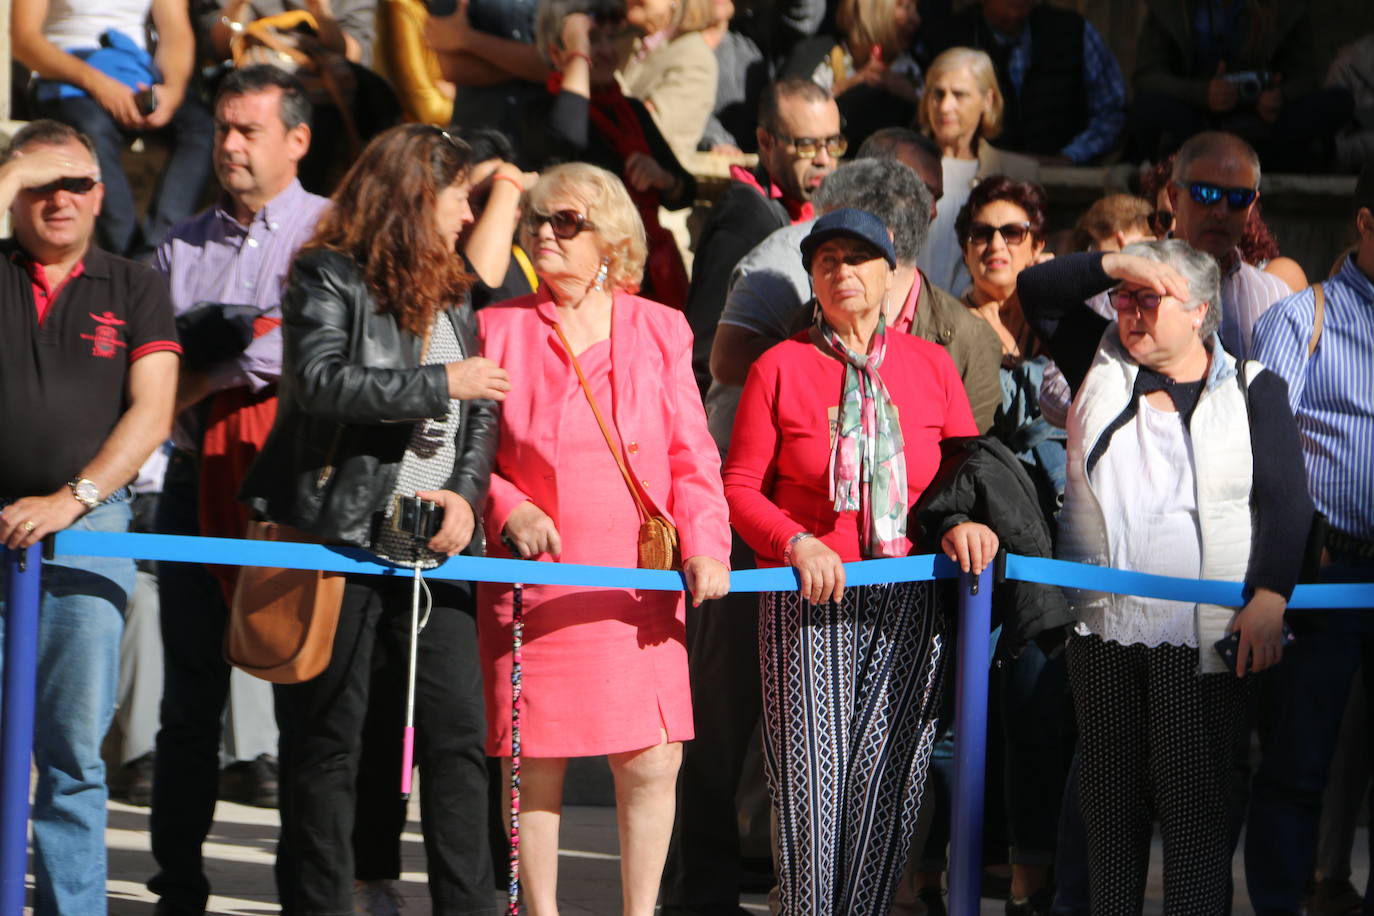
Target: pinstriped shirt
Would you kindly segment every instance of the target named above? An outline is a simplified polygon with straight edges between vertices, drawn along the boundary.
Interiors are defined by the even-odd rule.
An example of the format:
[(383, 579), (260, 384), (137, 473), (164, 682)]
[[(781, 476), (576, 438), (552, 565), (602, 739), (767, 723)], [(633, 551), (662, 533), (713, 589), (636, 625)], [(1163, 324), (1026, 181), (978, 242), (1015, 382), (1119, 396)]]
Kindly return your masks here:
[(1253, 330), (1257, 320), (1276, 302), (1293, 294), (1287, 285), (1277, 277), (1242, 261), (1237, 251), (1234, 266), (1221, 280), (1222, 320), (1219, 333), (1226, 350), (1239, 360), (1253, 358), (1252, 347)]
[(1268, 310), (1255, 325), (1253, 357), (1288, 381), (1290, 403), (1301, 434), (1310, 492), (1316, 507), (1326, 514), (1333, 528), (1361, 540), (1374, 541), (1374, 282), (1358, 268), (1353, 257), (1348, 257), (1335, 277), (1323, 283), (1325, 312), (1319, 346), (1309, 361), (1306, 350), (1314, 327), (1315, 296), (1311, 289), (1287, 297)]

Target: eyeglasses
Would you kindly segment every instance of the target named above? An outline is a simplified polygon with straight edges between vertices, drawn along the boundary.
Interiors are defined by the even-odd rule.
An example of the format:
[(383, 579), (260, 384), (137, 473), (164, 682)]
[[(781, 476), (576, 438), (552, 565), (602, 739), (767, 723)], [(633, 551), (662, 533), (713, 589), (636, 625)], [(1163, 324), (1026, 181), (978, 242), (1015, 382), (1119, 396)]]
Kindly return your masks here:
[(543, 223), (548, 222), (556, 238), (564, 240), (572, 239), (586, 229), (595, 229), (594, 225), (590, 223), (585, 215), (574, 210), (566, 209), (550, 213), (544, 213), (532, 209), (526, 217), (526, 227), (532, 234), (536, 232)]
[(50, 194), (60, 190), (79, 195), (84, 195), (90, 192), (96, 184), (98, 180), (87, 177), (69, 177), (55, 180), (44, 185), (32, 188), (32, 192), (38, 194)]
[(1145, 311), (1156, 311), (1164, 297), (1153, 290), (1146, 288), (1131, 290), (1118, 287), (1113, 294), (1112, 301), (1116, 311), (1129, 311), (1137, 307)]
[(1192, 200), (1200, 205), (1211, 207), (1225, 198), (1228, 208), (1234, 211), (1242, 210), (1254, 202), (1258, 194), (1257, 189), (1240, 187), (1224, 187), (1205, 182), (1175, 182), (1176, 186), (1186, 189)]
[(1008, 246), (1015, 246), (1021, 244), (1030, 234), (1031, 224), (1026, 221), (999, 226), (977, 223), (971, 225), (967, 233), (967, 239), (970, 243), (982, 247), (990, 244), (994, 234), (1000, 234), (1003, 239)]
[(1162, 236), (1168, 233), (1172, 228), (1174, 224), (1175, 218), (1174, 214), (1170, 211), (1159, 209), (1151, 212), (1147, 219), (1149, 226), (1156, 236)]
[(792, 137), (770, 130), (770, 134), (776, 138), (792, 146), (797, 156), (804, 159), (812, 159), (819, 155), (822, 146), (830, 156), (837, 159), (845, 154), (848, 148), (848, 141), (841, 133), (824, 138), (802, 137)]

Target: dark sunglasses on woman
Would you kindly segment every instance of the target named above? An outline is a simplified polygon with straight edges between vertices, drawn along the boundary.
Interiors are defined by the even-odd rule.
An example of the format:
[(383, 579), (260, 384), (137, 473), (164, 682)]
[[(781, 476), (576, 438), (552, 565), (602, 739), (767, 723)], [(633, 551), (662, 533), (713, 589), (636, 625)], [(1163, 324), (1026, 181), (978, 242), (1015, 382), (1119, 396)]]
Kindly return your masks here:
[(1234, 211), (1243, 209), (1253, 203), (1258, 193), (1257, 189), (1240, 187), (1225, 187), (1205, 182), (1174, 182), (1178, 187), (1186, 189), (1194, 202), (1204, 206), (1211, 206), (1225, 199), (1229, 209)]
[(566, 209), (547, 214), (536, 210), (530, 210), (526, 217), (526, 224), (529, 231), (534, 234), (544, 222), (548, 222), (556, 238), (564, 240), (572, 239), (583, 231), (594, 227), (587, 219), (585, 215), (573, 210)]
[(996, 226), (980, 223), (976, 223), (970, 226), (967, 235), (967, 240), (978, 246), (985, 246), (990, 244), (994, 233), (1000, 234), (1004, 241), (1009, 246), (1019, 245), (1026, 239), (1030, 232), (1030, 222), (1019, 222)]
[(1146, 288), (1131, 290), (1120, 287), (1113, 291), (1112, 301), (1116, 311), (1129, 311), (1138, 306), (1140, 309), (1153, 312), (1158, 308), (1163, 297), (1153, 290)]
[(49, 194), (60, 190), (79, 195), (84, 195), (90, 192), (97, 183), (95, 179), (87, 177), (69, 177), (59, 179), (31, 189), (36, 194)]

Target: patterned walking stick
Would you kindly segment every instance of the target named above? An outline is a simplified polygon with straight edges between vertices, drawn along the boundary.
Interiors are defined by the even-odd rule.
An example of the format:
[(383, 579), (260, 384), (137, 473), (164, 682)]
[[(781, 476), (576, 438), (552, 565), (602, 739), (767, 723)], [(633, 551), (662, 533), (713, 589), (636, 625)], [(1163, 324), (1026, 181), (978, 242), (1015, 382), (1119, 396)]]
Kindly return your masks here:
[(508, 906), (509, 916), (518, 916), (520, 883), (520, 829), (519, 824), (520, 802), (520, 769), (521, 747), (520, 724), (520, 705), (522, 681), (523, 603), (523, 585), (515, 582), (513, 593), (512, 626), (511, 709), (510, 839)]

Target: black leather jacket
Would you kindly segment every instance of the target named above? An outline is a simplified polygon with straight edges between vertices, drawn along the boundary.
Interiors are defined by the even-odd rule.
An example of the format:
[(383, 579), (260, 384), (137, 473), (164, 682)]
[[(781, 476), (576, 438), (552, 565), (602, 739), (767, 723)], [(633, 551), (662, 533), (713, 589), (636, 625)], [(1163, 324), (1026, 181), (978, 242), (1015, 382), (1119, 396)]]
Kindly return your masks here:
[[(297, 527), (327, 541), (368, 547), (394, 485), (416, 419), (444, 416), (450, 408), (446, 371), (441, 364), (419, 366), (422, 339), (401, 329), (392, 315), (379, 313), (356, 264), (346, 255), (318, 249), (301, 253), (292, 268), (283, 302), (283, 363), (276, 420), (265, 445), (247, 473), (239, 496), (264, 518)], [(472, 544), (463, 552), (478, 555), (483, 549), (480, 520), (497, 446), (498, 413), (491, 400), (462, 400), (455, 466), (445, 488), (466, 498), (478, 520)], [(439, 320), (451, 320), (465, 357), (476, 354), (475, 318), (467, 303), (447, 309)]]

